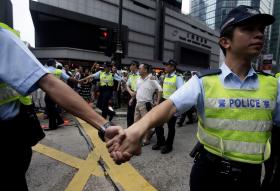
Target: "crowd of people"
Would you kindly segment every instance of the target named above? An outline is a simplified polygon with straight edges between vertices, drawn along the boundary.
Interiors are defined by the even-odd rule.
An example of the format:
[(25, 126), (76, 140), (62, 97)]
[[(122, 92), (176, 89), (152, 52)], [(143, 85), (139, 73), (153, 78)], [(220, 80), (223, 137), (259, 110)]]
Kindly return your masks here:
[[(165, 98), (161, 97), (161, 94), (165, 79), (167, 79), (167, 74), (171, 72), (178, 76), (175, 81), (180, 81), (180, 86), (192, 76), (192, 72), (188, 71), (182, 74), (175, 72), (177, 63), (173, 60), (169, 60), (166, 64), (166, 68), (158, 73), (153, 70), (150, 65), (144, 63), (140, 64), (137, 60), (132, 60), (129, 68), (125, 67), (119, 71), (114, 62), (103, 62), (105, 63), (96, 62), (90, 67), (81, 67), (71, 69), (68, 64), (64, 65), (54, 59), (50, 59), (46, 61), (45, 66), (48, 70), (58, 78), (66, 83), (84, 99), (88, 103), (93, 107), (99, 108), (102, 112), (102, 116), (105, 118), (109, 117), (110, 122), (116, 114), (115, 110), (122, 107), (127, 110), (127, 127), (128, 127), (138, 120), (154, 106), (158, 105)], [(45, 116), (49, 118), (49, 127), (44, 130), (52, 130), (57, 128), (63, 124), (63, 120), (60, 116), (59, 111), (61, 111), (58, 106), (54, 103), (40, 89), (32, 94), (34, 103), (36, 108), (44, 110)], [(180, 116), (179, 126), (182, 126), (187, 115), (189, 119), (188, 124), (193, 123), (193, 113), (195, 113), (195, 109), (192, 110), (185, 113)], [(143, 78), (140, 76), (148, 77), (151, 82), (156, 84), (157, 88), (151, 87), (151, 85), (141, 87), (140, 83), (137, 82)], [(158, 145), (164, 145), (161, 128), (159, 126), (156, 131), (159, 139)], [(143, 145), (148, 145), (150, 142), (151, 135), (147, 134), (143, 141)], [(172, 122), (172, 137), (174, 137), (175, 133), (174, 129), (177, 117)], [(167, 147), (172, 148), (173, 139), (171, 144)], [(145, 105), (145, 107), (140, 107), (141, 103)], [(159, 146), (155, 146), (154, 149), (157, 150)], [(171, 87), (175, 91), (179, 86), (176, 88)]]

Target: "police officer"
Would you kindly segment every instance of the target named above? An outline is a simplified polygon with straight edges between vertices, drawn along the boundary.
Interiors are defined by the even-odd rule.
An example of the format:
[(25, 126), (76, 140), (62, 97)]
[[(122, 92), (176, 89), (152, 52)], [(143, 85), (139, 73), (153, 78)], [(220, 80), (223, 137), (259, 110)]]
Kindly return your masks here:
[[(58, 126), (63, 124), (64, 122), (61, 116), (60, 117), (59, 109), (56, 103), (47, 95), (45, 95), (46, 110), (49, 120), (49, 127), (44, 129), (45, 130), (54, 130), (58, 128)], [(47, 65), (47, 70), (56, 77), (56, 78), (61, 79), (66, 82), (68, 81), (72, 83), (77, 83), (77, 80), (69, 76), (64, 72), (60, 69), (56, 68), (57, 61), (56, 63), (55, 59), (48, 59), (46, 63)]]
[[(84, 102), (82, 98), (78, 95), (70, 88), (66, 84), (49, 73), (34, 56), (21, 40), (12, 33), (13, 29), (4, 24), (0, 24), (0, 113), (0, 120), (1, 136), (0, 140), (1, 160), (1, 172), (3, 175), (0, 180), (0, 184), (3, 189), (15, 190), (19, 190), (23, 191), (28, 190), (25, 178), (25, 173), (28, 168), (32, 154), (31, 146), (34, 146), (44, 135), (40, 127), (40, 125), (35, 113), (31, 111), (25, 110), (24, 104), (21, 103), (19, 94), (27, 95), (39, 88), (43, 90), (58, 104), (71, 113), (81, 118), (89, 123), (94, 127), (100, 131), (100, 135), (104, 135), (105, 129), (111, 125), (108, 122), (94, 111)], [(112, 134), (105, 135), (108, 137), (116, 133), (117, 128), (111, 127)]]
[[(164, 79), (163, 82), (163, 90), (161, 102), (164, 101), (170, 97), (175, 91), (181, 87), (184, 83), (183, 79), (181, 75), (176, 74), (176, 68), (177, 64), (175, 60), (171, 59), (165, 65), (165, 70), (166, 74)], [(164, 134), (164, 130), (163, 126), (156, 127), (155, 129), (157, 137), (157, 143), (151, 148), (154, 150), (158, 150), (163, 146), (160, 153), (165, 154), (171, 152), (173, 148), (173, 143), (175, 135), (175, 128), (177, 117), (176, 115), (175, 115), (171, 117), (167, 123), (168, 127), (168, 133), (166, 141), (165, 140)]]
[(109, 102), (112, 97), (114, 81), (114, 79), (118, 81), (121, 81), (121, 77), (120, 76), (115, 74), (115, 76), (111, 71), (111, 63), (109, 62), (105, 62), (103, 66), (104, 67), (103, 71), (99, 71), (93, 74), (92, 74), (81, 80), (78, 82), (81, 82), (90, 78), (99, 79), (100, 81), (100, 93), (97, 104), (97, 107), (102, 110), (102, 115), (106, 120), (109, 110), (108, 112)]
[(222, 23), (221, 28), (219, 43), (225, 55), (225, 62), (220, 69), (213, 70), (199, 76), (194, 76), (181, 88), (169, 97), (169, 99), (153, 109), (139, 121), (124, 131), (126, 139), (116, 137), (107, 144), (112, 157), (116, 162), (124, 162), (126, 154), (139, 154), (141, 150), (139, 143), (141, 138), (147, 130), (171, 118), (177, 112), (184, 112), (196, 104), (198, 111), (199, 119), (197, 136), (200, 143), (196, 152), (194, 164), (190, 176), (190, 191), (221, 190), (234, 191), (238, 190), (255, 191), (260, 190), (262, 163), (270, 157), (270, 143), (271, 131), (273, 124), (280, 125), (280, 96), (279, 92), (280, 82), (275, 77), (262, 73), (258, 73), (251, 67), (251, 60), (260, 54), (264, 43), (264, 34), (266, 26), (272, 24), (275, 20), (273, 16), (265, 14), (249, 6), (240, 5), (230, 11)]
[(139, 62), (135, 60), (132, 60), (130, 66), (130, 72), (128, 77), (127, 86), (127, 90), (131, 97), (129, 100), (127, 111), (127, 127), (131, 126), (134, 122), (134, 115), (136, 103), (136, 85), (137, 81), (140, 77), (139, 73), (138, 72)]

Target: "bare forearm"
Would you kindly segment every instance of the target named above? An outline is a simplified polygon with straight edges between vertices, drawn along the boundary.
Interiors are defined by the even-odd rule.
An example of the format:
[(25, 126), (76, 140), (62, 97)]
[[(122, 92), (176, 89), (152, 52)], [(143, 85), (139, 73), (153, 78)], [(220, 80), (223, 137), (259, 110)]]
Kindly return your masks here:
[(94, 111), (81, 97), (68, 86), (60, 80), (54, 77), (53, 75), (48, 74), (46, 75), (40, 79), (39, 84), (39, 85), (43, 91), (44, 90), (49, 97), (55, 102), (67, 111), (72, 114), (79, 117), (89, 123), (96, 128), (99, 129), (99, 127), (105, 123), (106, 123), (106, 120)]
[(131, 87), (127, 86), (127, 90), (129, 94), (133, 97), (134, 95), (133, 96), (134, 92), (129, 88)]
[(162, 96), (162, 92), (158, 92), (157, 95), (157, 103), (159, 104)]
[(141, 137), (145, 134), (146, 131), (150, 129), (160, 125), (164, 123), (170, 119), (176, 112), (176, 108), (170, 100), (167, 100), (155, 107), (149, 112), (141, 119), (137, 122), (133, 124), (130, 128), (136, 131), (138, 131)]

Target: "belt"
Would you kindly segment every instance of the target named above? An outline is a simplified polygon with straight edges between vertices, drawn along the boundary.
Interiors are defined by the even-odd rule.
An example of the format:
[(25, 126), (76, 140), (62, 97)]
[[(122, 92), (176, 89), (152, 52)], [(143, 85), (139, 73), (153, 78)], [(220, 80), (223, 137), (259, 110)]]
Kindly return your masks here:
[(241, 162), (229, 160), (211, 153), (203, 148), (199, 154), (196, 158), (199, 158), (204, 161), (209, 163), (222, 174), (229, 175), (235, 174), (239, 174), (245, 171), (248, 172), (257, 172), (260, 170), (261, 170), (262, 165), (260, 164), (252, 164)]

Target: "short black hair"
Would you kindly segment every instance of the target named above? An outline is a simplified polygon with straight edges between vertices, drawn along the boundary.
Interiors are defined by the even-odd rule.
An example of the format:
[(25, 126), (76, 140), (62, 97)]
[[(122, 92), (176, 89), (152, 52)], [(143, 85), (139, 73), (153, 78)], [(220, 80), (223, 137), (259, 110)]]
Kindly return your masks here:
[(138, 67), (139, 66), (139, 62), (136, 60), (132, 60), (131, 63), (131, 65), (134, 65)]
[(48, 67), (49, 66), (55, 66), (56, 62), (55, 59), (48, 59), (46, 63)]
[(150, 73), (151, 65), (150, 65), (146, 63), (142, 63), (144, 67), (147, 71), (149, 73)]
[[(222, 33), (220, 34), (220, 38), (222, 37), (229, 38), (231, 41), (233, 38), (233, 33), (236, 27), (237, 26), (232, 25), (230, 26), (226, 27), (228, 28), (223, 29)], [(224, 55), (225, 57), (226, 55), (226, 49), (224, 48), (219, 44), (220, 48), (221, 48)]]

